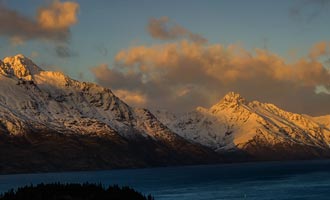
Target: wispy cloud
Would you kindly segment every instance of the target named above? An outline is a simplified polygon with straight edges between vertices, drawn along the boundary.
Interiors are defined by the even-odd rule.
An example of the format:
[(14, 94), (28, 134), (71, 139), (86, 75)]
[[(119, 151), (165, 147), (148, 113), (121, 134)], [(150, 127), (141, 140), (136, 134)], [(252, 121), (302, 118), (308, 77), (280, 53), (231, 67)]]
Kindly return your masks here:
[(108, 48), (103, 44), (100, 44), (96, 45), (96, 50), (103, 56), (107, 56), (108, 54)]
[(205, 43), (208, 41), (204, 37), (198, 34), (193, 33), (187, 29), (182, 26), (171, 21), (168, 17), (165, 16), (158, 19), (156, 18), (151, 18), (147, 27), (147, 29), (150, 35), (154, 38), (162, 40), (170, 40), (186, 38), (194, 42), (201, 43)]
[(311, 57), (309, 58), (316, 59), (320, 57), (330, 55), (330, 42), (324, 41), (320, 42), (319, 42), (315, 44), (314, 45), (310, 50), (309, 56)]
[(325, 12), (329, 12), (330, 8), (330, 0), (299, 0), (301, 1), (296, 1), (290, 9), (289, 14), (293, 19), (304, 22), (310, 22)]
[(66, 45), (59, 45), (55, 47), (55, 52), (58, 57), (63, 58), (68, 58), (77, 56), (77, 53), (73, 51)]

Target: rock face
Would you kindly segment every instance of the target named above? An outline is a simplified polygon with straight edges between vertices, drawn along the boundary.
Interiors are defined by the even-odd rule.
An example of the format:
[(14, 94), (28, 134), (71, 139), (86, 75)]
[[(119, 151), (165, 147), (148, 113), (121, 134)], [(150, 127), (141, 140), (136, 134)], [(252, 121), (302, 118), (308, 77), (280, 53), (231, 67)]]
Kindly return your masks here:
[(110, 89), (104, 88), (95, 84), (76, 81), (61, 73), (42, 70), (29, 59), (21, 55), (8, 57), (0, 61), (0, 173), (11, 172), (95, 169), (105, 169), (123, 167), (136, 167), (206, 163), (213, 162), (218, 159), (215, 153), (199, 144), (195, 144), (186, 140), (174, 133), (155, 118), (153, 114), (145, 109), (132, 108), (115, 96)]
[(251, 159), (273, 160), (282, 159), (300, 159), (330, 157), (329, 144), (330, 146), (330, 116), (314, 117), (288, 112), (281, 109), (272, 104), (265, 103), (261, 103), (257, 101), (248, 102), (238, 94), (230, 92), (218, 103), (208, 109), (200, 107), (193, 111), (187, 113), (176, 115), (161, 111), (156, 111), (155, 114), (159, 120), (169, 127), (172, 130), (188, 140), (199, 143), (203, 145), (211, 148), (217, 152), (222, 153), (239, 151), (248, 154)]

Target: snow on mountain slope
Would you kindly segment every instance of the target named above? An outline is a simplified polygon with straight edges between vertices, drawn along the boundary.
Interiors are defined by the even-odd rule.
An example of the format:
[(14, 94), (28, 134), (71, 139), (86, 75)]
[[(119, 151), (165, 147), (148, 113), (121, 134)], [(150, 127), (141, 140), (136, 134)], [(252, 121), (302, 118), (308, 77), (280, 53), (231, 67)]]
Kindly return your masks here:
[[(249, 155), (259, 155), (263, 154), (261, 159), (271, 159), (270, 154), (280, 155), (277, 159), (291, 159), (325, 157), (330, 157), (330, 116), (314, 117), (287, 112), (271, 104), (261, 103), (256, 101), (248, 102), (238, 94), (229, 93), (219, 102), (210, 108), (199, 107), (194, 111), (178, 115), (164, 111), (157, 111), (153, 113), (146, 109), (131, 107), (114, 95), (111, 90), (92, 83), (81, 82), (74, 80), (60, 72), (44, 71), (22, 54), (0, 60), (0, 173), (13, 172), (50, 171), (55, 170), (108, 169), (114, 167), (132, 167), (206, 163), (244, 161), (258, 158)], [(291, 157), (280, 157), (289, 154), (293, 152)]]
[[(176, 116), (167, 112), (161, 111), (156, 111), (155, 114), (158, 118), (161, 121), (175, 132), (187, 139), (207, 146), (219, 152), (234, 149), (245, 149), (249, 145), (261, 146), (265, 145), (270, 147), (279, 144), (302, 145), (324, 149), (328, 149), (330, 142), (330, 120), (329, 116), (325, 117), (315, 118), (305, 115), (297, 114), (285, 111), (272, 104), (262, 103), (256, 101), (248, 102), (238, 94), (230, 92), (218, 103), (208, 109), (200, 107), (193, 111)], [(167, 118), (171, 115), (171, 121)]]
[[(0, 122), (2, 129), (7, 129), (12, 134), (22, 134), (26, 132), (23, 127), (38, 128), (36, 129), (49, 128), (61, 132), (97, 135), (102, 134), (113, 134), (117, 133), (126, 138), (133, 138), (137, 136), (150, 137), (156, 139), (172, 140), (179, 136), (171, 132), (156, 119), (152, 114), (145, 110), (132, 108), (115, 96), (110, 89), (104, 88), (92, 83), (81, 82), (71, 79), (67, 76), (59, 72), (44, 71), (37, 66), (29, 59), (20, 54), (16, 56), (4, 58), (0, 65)], [(15, 118), (21, 119), (15, 122)]]
[(0, 173), (69, 170), (100, 169), (155, 166), (210, 163), (220, 161), (219, 156), (212, 150), (203, 146), (186, 140), (172, 131), (158, 120), (151, 112), (146, 109), (135, 108), (131, 107), (114, 95), (111, 90), (92, 83), (81, 82), (74, 80), (60, 72), (45, 71), (41, 69), (29, 59), (22, 55), (17, 55), (0, 60)]
[(330, 115), (324, 115), (326, 116), (312, 117), (312, 120), (314, 120), (322, 126), (326, 127), (330, 127)]

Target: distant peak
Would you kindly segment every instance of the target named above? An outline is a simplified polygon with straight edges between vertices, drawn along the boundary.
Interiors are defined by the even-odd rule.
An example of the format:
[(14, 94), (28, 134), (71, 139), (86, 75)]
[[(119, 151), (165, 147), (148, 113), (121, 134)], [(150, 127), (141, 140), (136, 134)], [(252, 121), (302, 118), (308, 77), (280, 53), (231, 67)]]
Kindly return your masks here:
[(228, 102), (241, 103), (245, 102), (245, 99), (238, 93), (232, 92), (230, 92), (226, 94), (221, 101), (223, 102), (224, 101)]
[(209, 110), (213, 113), (217, 113), (219, 111), (227, 108), (231, 108), (231, 109), (239, 107), (242, 104), (246, 104), (246, 100), (239, 94), (234, 92), (229, 92), (216, 104), (212, 106)]
[(1, 66), (0, 73), (11, 76), (13, 75), (19, 78), (25, 78), (38, 73), (43, 70), (42, 69), (38, 67), (34, 62), (27, 57), (21, 54), (17, 54), (17, 55), (10, 57), (5, 57), (3, 60), (3, 64), (0, 63), (0, 68)]
[(21, 54), (18, 54), (14, 56), (14, 57), (22, 59), (28, 59), (25, 55)]
[(22, 62), (26, 62), (27, 60), (27, 62), (31, 61), (29, 58), (22, 54), (18, 54), (14, 56), (9, 56), (4, 58), (4, 62), (7, 62), (11, 60), (16, 60)]

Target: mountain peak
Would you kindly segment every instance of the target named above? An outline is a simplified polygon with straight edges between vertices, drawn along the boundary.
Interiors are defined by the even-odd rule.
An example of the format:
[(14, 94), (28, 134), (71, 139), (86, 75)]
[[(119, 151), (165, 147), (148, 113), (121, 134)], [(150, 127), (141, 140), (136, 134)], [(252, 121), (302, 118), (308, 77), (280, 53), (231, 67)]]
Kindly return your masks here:
[(226, 94), (221, 101), (224, 102), (222, 101), (229, 102), (240, 103), (245, 102), (245, 99), (238, 93), (232, 92), (230, 92)]
[(209, 109), (212, 113), (216, 113), (221, 110), (228, 108), (237, 108), (242, 104), (246, 104), (246, 100), (239, 94), (234, 92), (230, 92), (226, 94), (218, 103), (214, 105)]
[(36, 74), (43, 70), (40, 68), (31, 60), (25, 56), (21, 54), (18, 54), (18, 55), (10, 57), (6, 57), (3, 59), (3, 63), (0, 63), (0, 73), (9, 76), (15, 76), (18, 78), (24, 78), (26, 79), (30, 77), (35, 74)]

